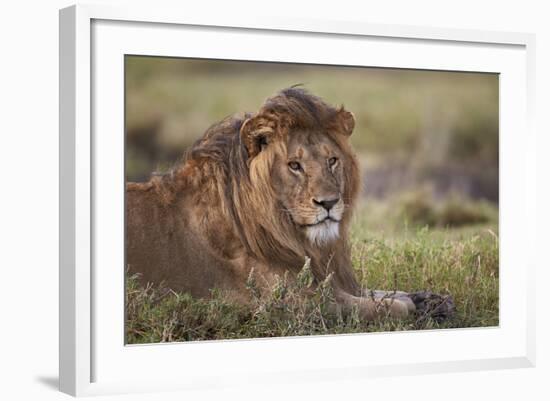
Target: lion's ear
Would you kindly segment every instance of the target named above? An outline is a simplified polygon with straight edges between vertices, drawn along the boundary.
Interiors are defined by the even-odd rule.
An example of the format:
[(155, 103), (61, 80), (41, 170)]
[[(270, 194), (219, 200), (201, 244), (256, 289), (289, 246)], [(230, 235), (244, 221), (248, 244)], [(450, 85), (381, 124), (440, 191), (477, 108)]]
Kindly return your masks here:
[(355, 118), (352, 112), (350, 112), (342, 108), (338, 112), (336, 116), (335, 121), (337, 128), (340, 132), (347, 136), (351, 135), (355, 127)]
[(260, 117), (254, 117), (245, 120), (241, 127), (240, 132), (241, 141), (247, 150), (248, 158), (251, 159), (261, 152), (265, 146), (267, 146), (270, 137), (273, 133), (273, 128), (269, 122)]

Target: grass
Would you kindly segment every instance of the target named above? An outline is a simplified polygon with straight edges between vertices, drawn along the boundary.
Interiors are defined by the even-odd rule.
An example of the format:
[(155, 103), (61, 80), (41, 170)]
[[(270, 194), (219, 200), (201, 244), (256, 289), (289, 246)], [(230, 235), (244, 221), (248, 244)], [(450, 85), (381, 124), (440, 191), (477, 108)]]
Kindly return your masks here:
[(141, 288), (134, 277), (128, 277), (126, 298), (127, 314), (126, 334), (128, 343), (141, 343), (312, 335), (409, 330), (497, 326), (498, 322), (498, 231), (496, 221), (458, 227), (446, 227), (410, 226), (398, 217), (390, 218), (380, 210), (388, 205), (372, 202), (367, 206), (361, 206), (352, 229), (352, 260), (354, 269), (362, 284), (373, 289), (415, 291), (424, 290), (453, 295), (457, 310), (453, 318), (442, 322), (412, 316), (406, 320), (384, 319), (373, 322), (362, 321), (355, 311), (344, 313), (333, 308), (333, 297), (329, 279), (317, 286), (312, 296), (305, 296), (304, 292), (312, 280), (307, 263), (296, 281), (281, 277), (268, 296), (260, 297), (255, 289), (254, 275), (250, 275), (247, 286), (253, 301), (250, 306), (235, 304), (224, 299), (218, 291), (213, 290), (211, 300), (195, 299), (188, 294), (176, 293), (164, 286)]
[(434, 194), (426, 189), (422, 189), (413, 191), (403, 192), (397, 197), (397, 202), (391, 202), (394, 208), (399, 217), (405, 221), (413, 223), (415, 225), (435, 227), (456, 227), (475, 224), (485, 223), (498, 218), (497, 214), (497, 210), (494, 205), (484, 200), (472, 200), (458, 193), (449, 193), (442, 199), (436, 200)]

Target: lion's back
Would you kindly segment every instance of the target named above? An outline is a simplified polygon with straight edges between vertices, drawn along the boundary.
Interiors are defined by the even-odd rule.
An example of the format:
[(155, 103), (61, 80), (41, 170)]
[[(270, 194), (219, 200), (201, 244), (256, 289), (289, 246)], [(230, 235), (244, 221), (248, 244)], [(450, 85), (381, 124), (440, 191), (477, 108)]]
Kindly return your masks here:
[(211, 288), (233, 289), (235, 277), (230, 264), (215, 253), (208, 241), (196, 228), (195, 216), (197, 211), (191, 201), (192, 196), (180, 195), (177, 201), (167, 202), (165, 194), (150, 182), (148, 183), (128, 183), (126, 194), (126, 266), (130, 275), (137, 274), (142, 283), (164, 284), (177, 291), (187, 292), (197, 297), (209, 297)]

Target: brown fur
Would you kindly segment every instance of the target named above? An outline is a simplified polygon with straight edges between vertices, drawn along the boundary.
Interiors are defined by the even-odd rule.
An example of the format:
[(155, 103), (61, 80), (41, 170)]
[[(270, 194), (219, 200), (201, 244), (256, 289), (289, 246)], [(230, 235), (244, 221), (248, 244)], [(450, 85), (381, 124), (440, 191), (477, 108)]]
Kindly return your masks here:
[[(381, 307), (400, 317), (415, 307), (398, 300), (379, 302), (365, 296), (352, 270), (348, 235), (351, 213), (359, 191), (359, 171), (358, 164), (348, 141), (354, 127), (353, 115), (342, 108), (334, 108), (301, 88), (289, 88), (267, 100), (257, 113), (232, 116), (212, 126), (187, 152), (182, 162), (167, 174), (155, 177), (146, 183), (128, 183), (126, 204), (127, 222), (126, 247), (129, 273), (139, 273), (144, 282), (164, 283), (175, 290), (186, 291), (197, 297), (207, 297), (211, 288), (219, 288), (237, 300), (247, 303), (246, 278), (252, 268), (264, 278), (265, 287), (269, 286), (275, 276), (299, 271), (308, 255), (316, 281), (324, 280), (330, 272), (337, 300), (345, 305), (358, 305), (366, 318), (374, 318)], [(331, 196), (341, 199), (335, 208), (341, 210), (338, 238), (318, 244), (308, 240), (307, 233), (322, 209), (316, 199)], [(290, 171), (288, 162), (293, 156), (303, 164), (303, 171)], [(339, 156), (333, 167), (323, 164), (332, 155)]]

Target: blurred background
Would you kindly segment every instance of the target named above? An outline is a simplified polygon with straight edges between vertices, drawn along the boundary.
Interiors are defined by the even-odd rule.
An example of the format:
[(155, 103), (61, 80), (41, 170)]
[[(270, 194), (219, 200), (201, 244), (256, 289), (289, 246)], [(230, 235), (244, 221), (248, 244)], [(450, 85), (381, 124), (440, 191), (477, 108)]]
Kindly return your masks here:
[(266, 98), (286, 87), (299, 83), (332, 105), (343, 105), (356, 115), (356, 127), (351, 139), (361, 164), (363, 175), (363, 207), (368, 208), (371, 227), (387, 226), (389, 221), (401, 225), (452, 227), (492, 222), (495, 230), (498, 219), (499, 80), (497, 74), (311, 65), (130, 56), (125, 57), (126, 87), (126, 172), (128, 181), (147, 181), (152, 173), (165, 171), (175, 163), (183, 153), (210, 125), (235, 112), (256, 111)]

